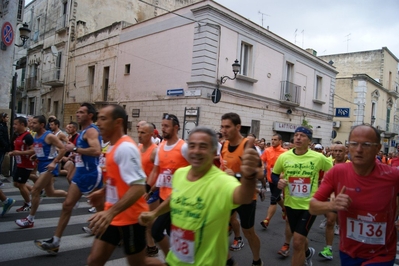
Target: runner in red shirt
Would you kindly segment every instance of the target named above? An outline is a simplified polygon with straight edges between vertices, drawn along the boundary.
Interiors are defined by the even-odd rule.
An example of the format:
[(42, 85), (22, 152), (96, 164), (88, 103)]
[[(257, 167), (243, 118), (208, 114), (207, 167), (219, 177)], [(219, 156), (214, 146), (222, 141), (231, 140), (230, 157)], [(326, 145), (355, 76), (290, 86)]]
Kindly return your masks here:
[[(381, 148), (381, 137), (377, 129), (368, 125), (360, 125), (353, 128), (349, 135), (349, 151), (352, 162), (335, 165), (326, 175), (318, 190), (310, 202), (310, 214), (317, 215), (333, 211), (338, 211), (340, 230), (340, 256), (342, 265), (369, 265), (390, 266), (394, 265), (396, 253), (396, 243), (397, 239), (395, 226), (396, 210), (396, 197), (399, 192), (399, 170), (384, 164), (376, 163), (375, 157)], [(336, 196), (335, 200), (327, 201), (333, 191)]]

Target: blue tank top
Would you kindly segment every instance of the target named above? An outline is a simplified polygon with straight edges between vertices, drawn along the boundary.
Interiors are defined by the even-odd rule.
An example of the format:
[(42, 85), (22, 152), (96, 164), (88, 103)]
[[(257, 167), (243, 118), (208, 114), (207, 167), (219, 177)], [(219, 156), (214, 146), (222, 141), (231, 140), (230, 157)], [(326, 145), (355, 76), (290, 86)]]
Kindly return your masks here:
[(54, 145), (46, 144), (45, 139), (48, 134), (53, 134), (49, 131), (47, 131), (44, 133), (38, 138), (37, 134), (35, 135), (33, 147), (36, 155), (39, 161), (46, 161), (54, 159), (54, 153), (55, 147), (52, 146)]
[[(90, 173), (94, 173), (98, 172), (99, 158), (99, 156), (93, 156), (78, 154), (75, 158), (76, 176), (76, 173), (83, 174)], [(95, 124), (92, 124), (82, 131), (77, 140), (77, 148), (88, 148), (89, 146), (88, 142), (85, 140), (83, 138), (85, 134), (88, 129), (93, 128), (97, 130), (98, 132), (100, 131), (99, 130)], [(100, 144), (102, 139), (102, 138), (99, 133), (99, 134), (98, 138)]]

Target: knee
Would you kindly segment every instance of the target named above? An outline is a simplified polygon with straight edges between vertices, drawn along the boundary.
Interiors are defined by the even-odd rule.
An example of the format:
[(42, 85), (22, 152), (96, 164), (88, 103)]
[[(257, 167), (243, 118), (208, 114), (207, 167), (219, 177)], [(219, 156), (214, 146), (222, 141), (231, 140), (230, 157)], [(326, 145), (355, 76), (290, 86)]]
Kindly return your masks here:
[(74, 205), (72, 202), (65, 200), (63, 203), (62, 209), (64, 210), (62, 211), (71, 212), (76, 203)]
[(19, 188), (20, 188), (20, 183), (16, 182), (13, 182), (14, 187)]
[(293, 241), (293, 246), (294, 250), (300, 251), (304, 250), (305, 244), (305, 242), (306, 238), (298, 237), (294, 236)]
[(327, 216), (326, 227), (327, 227), (331, 228), (335, 226), (335, 216), (331, 217), (332, 216), (328, 217)]
[(254, 229), (254, 227), (250, 227), (252, 228), (246, 229), (242, 228), (242, 230), (244, 235), (247, 239), (251, 239), (255, 237), (256, 235)]

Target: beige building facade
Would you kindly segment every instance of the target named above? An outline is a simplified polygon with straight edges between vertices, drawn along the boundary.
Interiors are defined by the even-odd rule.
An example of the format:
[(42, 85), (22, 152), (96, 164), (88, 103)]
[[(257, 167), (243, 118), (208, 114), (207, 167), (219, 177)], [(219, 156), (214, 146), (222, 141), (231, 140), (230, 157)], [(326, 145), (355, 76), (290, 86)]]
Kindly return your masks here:
[(71, 84), (65, 83), (70, 79), (67, 65), (70, 58), (74, 58), (74, 53), (77, 39), (90, 33), (94, 33), (103, 28), (121, 20), (127, 21), (126, 25), (133, 24), (164, 13), (168, 10), (172, 10), (193, 3), (199, 0), (171, 0), (165, 1), (151, 0), (146, 4), (137, 0), (118, 0), (112, 1), (98, 0), (94, 1), (88, 0), (62, 0), (58, 1), (46, 0), (33, 0), (25, 7), (24, 18), (31, 30), (31, 38), (25, 46), (17, 51), (16, 62), (18, 66), (18, 112), (33, 115), (42, 114), (46, 116), (55, 115), (62, 120), (69, 122), (71, 117), (66, 118), (64, 112), (65, 88)]
[(334, 100), (334, 121), (333, 126), (337, 133), (336, 139), (346, 143), (350, 131), (353, 126), (365, 123), (371, 124), (380, 131), (383, 145), (382, 150), (385, 152), (397, 151), (397, 137), (399, 130), (399, 115), (397, 107), (397, 100), (399, 96), (399, 83), (398, 66), (399, 60), (388, 48), (384, 47), (382, 49), (351, 53), (321, 56), (324, 61), (333, 61), (333, 64), (339, 72), (336, 81), (336, 88)]
[[(77, 39), (73, 55), (68, 60), (68, 77), (65, 98), (65, 119), (72, 118), (79, 102), (87, 101), (93, 102), (99, 107), (108, 103), (116, 103), (122, 105), (128, 112), (128, 133), (136, 138), (135, 124), (142, 119), (152, 122), (159, 127), (163, 115), (167, 113), (175, 114), (179, 118), (181, 127), (180, 136), (184, 139), (195, 125), (207, 125), (219, 131), (221, 115), (228, 112), (237, 112), (242, 118), (242, 134), (254, 133), (259, 137), (270, 139), (273, 133), (280, 133), (287, 142), (292, 137), (296, 127), (304, 123), (313, 126), (315, 141), (327, 146), (331, 142), (333, 103), (332, 99), (335, 89), (336, 69), (321, 59), (224, 7), (212, 1), (202, 1), (174, 11), (176, 14), (166, 14), (131, 25), (122, 22), (113, 24), (94, 33), (85, 35)], [(221, 84), (221, 76), (234, 77), (231, 66), (237, 58), (242, 67), (236, 79)], [(221, 92), (221, 100), (216, 104), (212, 102), (212, 95), (216, 88)]]

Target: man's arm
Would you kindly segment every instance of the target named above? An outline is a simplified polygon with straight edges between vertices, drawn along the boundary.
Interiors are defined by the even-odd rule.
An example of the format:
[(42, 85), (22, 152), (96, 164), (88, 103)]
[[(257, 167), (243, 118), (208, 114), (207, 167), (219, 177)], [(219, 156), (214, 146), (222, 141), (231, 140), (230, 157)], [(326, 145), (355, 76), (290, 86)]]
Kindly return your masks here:
[(102, 235), (113, 219), (117, 215), (125, 210), (132, 205), (144, 194), (145, 190), (145, 185), (137, 185), (133, 184), (120, 200), (114, 204), (111, 208), (105, 211), (99, 212), (92, 216), (89, 220), (90, 224), (89, 225), (95, 235)]
[[(98, 139), (99, 134), (97, 130), (93, 128), (89, 128), (85, 133), (86, 134), (84, 136), (90, 146), (87, 148), (81, 148), (79, 147), (76, 152), (83, 155), (87, 155), (97, 157), (101, 155), (101, 145), (99, 140)], [(65, 145), (67, 151), (72, 152), (75, 147), (74, 143), (69, 143)]]
[(57, 163), (60, 162), (66, 151), (66, 150), (63, 144), (59, 139), (58, 137), (52, 134), (48, 134), (46, 137), (45, 141), (49, 144), (55, 146), (58, 150), (58, 154), (56, 158), (54, 159), (53, 163)]
[(144, 226), (146, 226), (149, 224), (159, 216), (170, 211), (170, 195), (166, 200), (161, 203), (156, 209), (150, 212), (144, 212), (140, 214), (139, 219), (139, 223)]

